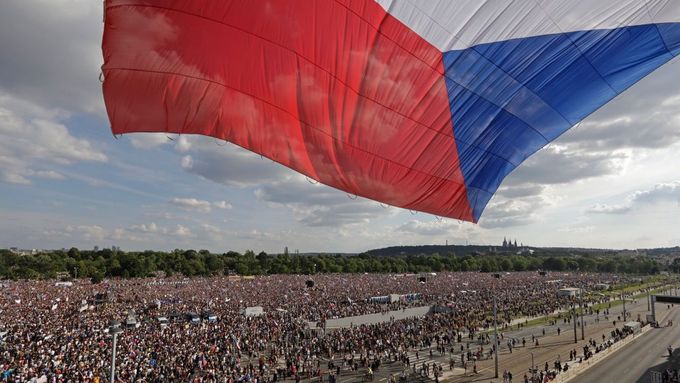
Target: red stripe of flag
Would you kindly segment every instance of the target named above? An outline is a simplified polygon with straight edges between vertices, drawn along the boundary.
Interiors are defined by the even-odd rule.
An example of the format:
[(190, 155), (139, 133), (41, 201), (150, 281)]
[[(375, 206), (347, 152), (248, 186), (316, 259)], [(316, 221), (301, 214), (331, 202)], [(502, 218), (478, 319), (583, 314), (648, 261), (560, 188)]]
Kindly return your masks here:
[(216, 1), (120, 0), (107, 2), (104, 41), (104, 95), (114, 134), (137, 132), (164, 132), (207, 135), (224, 139), (265, 156), (332, 187), (393, 205), (443, 216), (472, 220), (454, 141), (441, 53), (372, 1), (309, 0), (305, 1)]

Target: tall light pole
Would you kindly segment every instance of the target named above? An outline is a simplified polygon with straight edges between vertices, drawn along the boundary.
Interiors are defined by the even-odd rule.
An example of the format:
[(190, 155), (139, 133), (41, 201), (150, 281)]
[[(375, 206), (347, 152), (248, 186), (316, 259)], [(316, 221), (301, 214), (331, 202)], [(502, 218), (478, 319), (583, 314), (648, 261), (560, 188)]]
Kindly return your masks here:
[(626, 320), (626, 315), (625, 298), (624, 291), (625, 287), (622, 287), (621, 293), (621, 297), (623, 302), (623, 321), (625, 324)]
[(579, 292), (579, 296), (581, 312), (581, 337), (583, 341), (584, 339), (584, 310), (582, 297), (583, 293), (583, 289), (581, 288)]
[(115, 371), (116, 355), (117, 339), (117, 335), (123, 332), (123, 329), (120, 328), (120, 323), (115, 320), (110, 321), (109, 333), (113, 336), (112, 359), (111, 364), (110, 379), (110, 383), (115, 383)]
[(577, 323), (576, 325), (577, 318), (576, 309), (576, 305), (575, 303), (571, 303), (573, 304), (573, 313), (572, 318), (574, 330), (574, 342), (576, 345), (577, 341)]
[(493, 310), (494, 318), (494, 352), (495, 358), (494, 364), (495, 370), (495, 374), (494, 378), (498, 378), (498, 343), (497, 320), (497, 309), (496, 298), (495, 293), (493, 298), (494, 312)]

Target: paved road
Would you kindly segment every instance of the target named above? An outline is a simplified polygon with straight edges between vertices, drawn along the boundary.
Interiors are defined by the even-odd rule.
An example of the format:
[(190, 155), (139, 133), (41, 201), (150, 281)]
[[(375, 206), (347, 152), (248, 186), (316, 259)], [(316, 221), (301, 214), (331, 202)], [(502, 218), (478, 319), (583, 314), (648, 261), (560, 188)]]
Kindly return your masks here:
[[(579, 383), (593, 382), (604, 383), (634, 382), (641, 383), (651, 383), (651, 371), (661, 371), (671, 364), (677, 369), (680, 364), (680, 319), (680, 309), (674, 308), (666, 319), (673, 319), (674, 326), (649, 330), (646, 334), (624, 347), (575, 378), (570, 382)], [(670, 344), (676, 349), (670, 363), (667, 356), (667, 348)]]

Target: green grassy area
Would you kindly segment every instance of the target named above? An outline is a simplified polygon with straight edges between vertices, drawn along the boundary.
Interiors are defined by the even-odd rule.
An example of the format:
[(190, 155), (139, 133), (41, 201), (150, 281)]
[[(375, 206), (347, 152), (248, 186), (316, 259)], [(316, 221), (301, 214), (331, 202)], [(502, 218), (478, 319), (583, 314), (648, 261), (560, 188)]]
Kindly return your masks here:
[(636, 291), (643, 290), (649, 288), (654, 288), (658, 286), (671, 284), (678, 283), (677, 279), (669, 276), (652, 276), (648, 277), (646, 281), (642, 283), (631, 284), (626, 286), (622, 289), (618, 286), (604, 292), (602, 293), (607, 296), (619, 296), (622, 292), (626, 294)]
[[(643, 283), (632, 284), (624, 287), (623, 290), (627, 294), (649, 288), (653, 288), (649, 294), (657, 294), (672, 288), (680, 288), (680, 282), (675, 277), (667, 276), (651, 276)], [(542, 325), (551, 320), (558, 320), (562, 318), (557, 314), (532, 319), (522, 325), (525, 328)], [(600, 303), (590, 306), (594, 310), (602, 310), (615, 307), (624, 304), (620, 298), (606, 302)], [(620, 297), (622, 289), (618, 289), (613, 289), (600, 293), (607, 297)], [(627, 302), (633, 299), (639, 299), (646, 298), (647, 294), (646, 291), (632, 296), (632, 298), (627, 298)], [(479, 334), (488, 334), (493, 333), (493, 329), (480, 331)], [(507, 330), (518, 329), (517, 325), (513, 325)], [(580, 308), (577, 308), (576, 313), (580, 315)], [(499, 331), (506, 331), (501, 327), (499, 326)], [(562, 315), (567, 314), (572, 314), (569, 312), (563, 312)]]
[[(680, 289), (680, 285), (677, 281), (666, 276), (653, 276), (644, 283), (626, 286), (623, 290), (627, 293), (638, 291), (649, 288), (658, 287), (650, 291), (650, 294), (657, 294), (675, 287)], [(524, 326), (524, 328), (542, 325), (551, 320), (556, 320), (561, 319), (557, 314), (533, 319), (528, 321)], [(590, 306), (593, 310), (603, 310), (612, 307), (612, 308), (623, 304), (622, 299), (617, 299), (610, 301), (601, 303)], [(607, 291), (610, 294), (604, 293), (604, 295), (609, 297), (620, 296), (621, 292), (621, 289), (617, 290)], [(632, 299), (637, 299), (646, 298), (647, 294), (648, 293), (644, 292), (633, 296)], [(581, 311), (579, 307), (576, 311), (579, 316)], [(659, 287), (659, 284), (665, 283), (669, 283)], [(517, 328), (517, 325), (510, 327), (513, 328)], [(562, 314), (569, 314), (568, 311)], [(630, 301), (631, 297), (626, 300)]]

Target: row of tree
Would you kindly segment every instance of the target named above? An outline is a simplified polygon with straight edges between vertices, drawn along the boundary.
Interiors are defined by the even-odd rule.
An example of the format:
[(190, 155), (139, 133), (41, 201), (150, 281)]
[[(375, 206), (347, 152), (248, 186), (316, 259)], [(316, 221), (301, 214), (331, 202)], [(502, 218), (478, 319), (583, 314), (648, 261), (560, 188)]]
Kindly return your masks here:
[(66, 252), (60, 250), (30, 255), (20, 255), (7, 250), (0, 250), (0, 279), (53, 278), (60, 276), (85, 277), (98, 281), (106, 277), (143, 277), (155, 275), (161, 272), (167, 275), (203, 276), (232, 273), (244, 275), (279, 274), (350, 273), (382, 273), (387, 272), (406, 273), (453, 271), (474, 271), (487, 272), (541, 270), (561, 271), (616, 272), (622, 273), (653, 274), (660, 272), (660, 265), (648, 257), (604, 255), (474, 255), (437, 254), (380, 256), (363, 254), (353, 256), (345, 255), (294, 255), (286, 254), (270, 255), (264, 252), (257, 254), (250, 250), (242, 254), (232, 251), (220, 254), (212, 253), (206, 250), (177, 250), (170, 252), (147, 251), (141, 252), (128, 252), (106, 249), (95, 251), (85, 251), (72, 248)]

